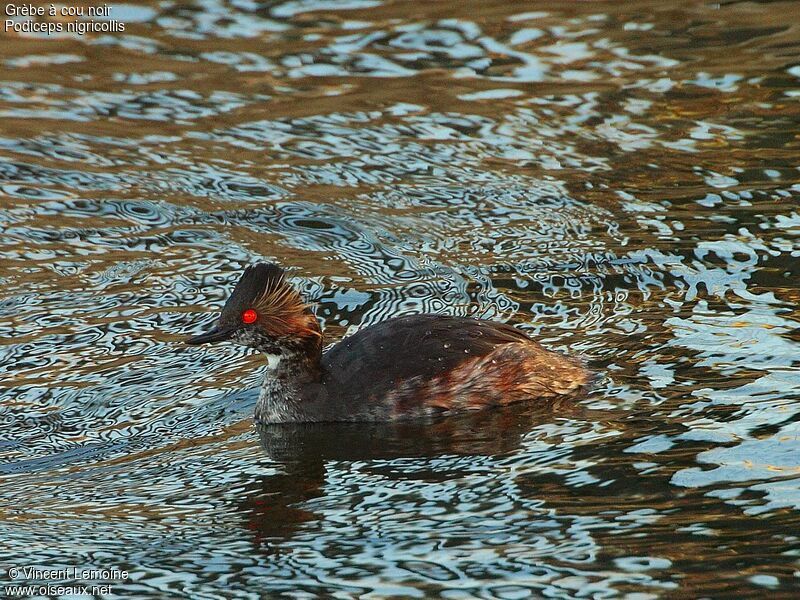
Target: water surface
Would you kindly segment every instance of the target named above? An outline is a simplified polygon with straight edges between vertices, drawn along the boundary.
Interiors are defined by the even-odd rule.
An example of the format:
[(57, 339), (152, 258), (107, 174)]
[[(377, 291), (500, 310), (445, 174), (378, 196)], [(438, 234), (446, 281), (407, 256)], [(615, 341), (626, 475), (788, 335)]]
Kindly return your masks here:
[[(122, 568), (132, 574), (113, 597), (152, 598), (366, 597), (517, 598), (627, 597), (794, 598), (800, 590), (800, 203), (800, 16), (793, 2), (495, 2), (423, 3), (371, 0), (261, 2), (208, 0), (116, 3), (111, 16), (126, 23), (125, 33), (51, 36), (0, 34), (0, 381), (0, 567), (20, 566)], [(233, 346), (186, 348), (180, 339), (205, 327), (244, 266), (256, 260), (278, 260), (317, 307), (329, 342), (387, 317), (424, 312), (470, 315), (514, 323), (554, 349), (585, 357), (602, 376), (597, 389), (576, 406), (527, 407), (426, 425), (255, 429), (251, 418), (264, 360)]]

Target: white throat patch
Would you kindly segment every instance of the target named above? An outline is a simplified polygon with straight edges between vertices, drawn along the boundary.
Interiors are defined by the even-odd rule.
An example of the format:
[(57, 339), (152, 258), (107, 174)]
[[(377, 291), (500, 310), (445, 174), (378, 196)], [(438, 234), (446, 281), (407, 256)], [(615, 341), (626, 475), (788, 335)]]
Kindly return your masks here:
[(281, 355), (272, 354), (268, 354), (264, 354), (267, 360), (267, 365), (270, 370), (276, 369), (281, 359)]

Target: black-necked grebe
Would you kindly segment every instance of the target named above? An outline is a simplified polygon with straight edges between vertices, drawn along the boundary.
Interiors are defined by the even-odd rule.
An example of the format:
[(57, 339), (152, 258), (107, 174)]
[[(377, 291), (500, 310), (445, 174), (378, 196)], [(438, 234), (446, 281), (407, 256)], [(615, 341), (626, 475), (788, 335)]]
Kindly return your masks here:
[(475, 319), (437, 315), (417, 315), (391, 319), (359, 330), (322, 354), (322, 331), (314, 314), (276, 265), (263, 263), (248, 267), (235, 287), (212, 330), (186, 340), (190, 345), (229, 340), (265, 353), (268, 367), (255, 411), (256, 420), (265, 423), (343, 421), (387, 421), (505, 405), (525, 400), (556, 399), (579, 394), (588, 384), (591, 375), (579, 362), (544, 349), (521, 331), (509, 325)]

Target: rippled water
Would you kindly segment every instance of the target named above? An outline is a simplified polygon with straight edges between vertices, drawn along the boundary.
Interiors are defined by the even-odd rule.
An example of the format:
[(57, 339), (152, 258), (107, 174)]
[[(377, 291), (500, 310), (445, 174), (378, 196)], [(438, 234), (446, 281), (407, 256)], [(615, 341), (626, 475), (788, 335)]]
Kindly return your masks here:
[[(796, 597), (800, 590), (800, 204), (800, 14), (792, 2), (501, 2), (419, 3), (371, 0), (211, 1), (114, 4), (112, 17), (126, 22), (125, 33), (52, 37), (0, 34), (0, 345), (0, 566), (126, 568), (132, 577), (113, 586), (116, 597), (258, 598), (263, 596), (502, 598), (549, 597)], [(244, 265), (259, 259), (279, 260), (318, 307), (330, 343), (366, 324), (412, 312), (468, 314), (515, 323), (554, 348), (586, 357), (603, 378), (595, 391), (577, 406), (527, 407), (425, 425), (254, 429), (251, 418), (263, 361), (232, 346), (188, 348), (179, 340), (203, 328)]]

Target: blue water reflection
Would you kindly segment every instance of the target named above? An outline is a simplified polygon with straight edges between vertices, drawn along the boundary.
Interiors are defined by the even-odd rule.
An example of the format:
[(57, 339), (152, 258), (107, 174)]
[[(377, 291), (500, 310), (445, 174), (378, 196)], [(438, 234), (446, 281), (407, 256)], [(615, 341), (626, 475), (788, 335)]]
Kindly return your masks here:
[[(447, 598), (604, 597), (794, 597), (800, 584), (800, 378), (798, 374), (800, 242), (798, 135), (800, 131), (800, 43), (792, 5), (779, 2), (660, 6), (644, 0), (624, 3), (391, 3), (374, 0), (261, 2), (237, 1), (113, 4), (112, 17), (126, 22), (125, 33), (53, 37), (5, 34), (0, 51), (0, 381), (0, 564), (126, 568), (133, 577), (113, 592), (124, 597), (439, 597)], [(256, 431), (251, 420), (262, 360), (229, 346), (188, 349), (179, 340), (211, 318), (244, 265), (259, 259), (280, 261), (316, 308), (329, 344), (365, 325), (404, 313), (437, 312), (505, 320), (537, 335), (546, 346), (584, 356), (600, 374), (597, 389), (578, 405), (527, 407), (430, 424), (364, 427), (333, 426)]]

